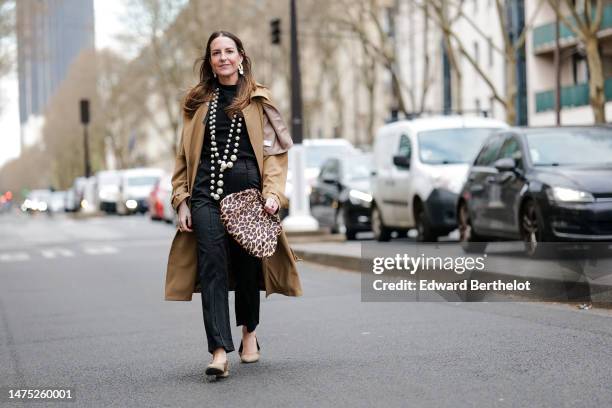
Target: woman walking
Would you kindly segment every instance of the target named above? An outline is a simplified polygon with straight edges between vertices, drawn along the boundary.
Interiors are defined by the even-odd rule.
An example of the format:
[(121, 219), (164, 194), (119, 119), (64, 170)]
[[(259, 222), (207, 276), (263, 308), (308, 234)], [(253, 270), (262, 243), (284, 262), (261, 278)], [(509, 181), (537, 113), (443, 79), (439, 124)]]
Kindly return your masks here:
[(261, 259), (249, 255), (225, 230), (220, 218), (220, 201), (226, 195), (251, 188), (259, 188), (265, 200), (265, 211), (275, 214), (288, 204), (284, 193), (287, 171), (287, 151), (292, 145), (291, 137), (266, 88), (256, 83), (252, 74), (250, 61), (239, 38), (229, 32), (217, 31), (209, 37), (204, 56), (199, 59), (201, 63), (199, 83), (190, 90), (183, 105), (183, 128), (172, 180), (172, 205), (178, 213), (178, 229), (171, 247), (166, 277), (165, 300), (191, 300), (192, 293), (200, 291), (208, 350), (213, 356), (205, 374), (226, 377), (230, 374), (227, 353), (234, 351), (229, 316), (228, 291), (235, 290), (236, 326), (242, 326), (242, 338), (239, 349), (240, 358), (243, 363), (258, 362), (260, 346), (254, 330), (259, 323), (260, 290), (265, 290), (266, 297), (273, 293), (300, 297), (302, 290), (295, 263), (297, 258), (289, 246), (284, 232), (279, 236), (276, 252), (270, 257)]

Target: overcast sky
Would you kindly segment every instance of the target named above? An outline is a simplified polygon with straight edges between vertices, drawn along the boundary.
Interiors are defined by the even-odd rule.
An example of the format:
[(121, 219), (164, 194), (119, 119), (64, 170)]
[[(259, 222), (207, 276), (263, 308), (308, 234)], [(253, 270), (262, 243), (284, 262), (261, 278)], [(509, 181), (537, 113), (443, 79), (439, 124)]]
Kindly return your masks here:
[[(19, 155), (19, 115), (17, 75), (16, 71), (0, 80), (0, 95), (2, 95), (4, 107), (2, 114), (0, 116), (0, 167), (8, 160)], [(121, 17), (125, 12), (124, 8), (125, 0), (94, 0), (95, 18), (95, 40), (97, 49), (108, 47), (116, 49), (120, 47), (118, 43), (115, 39), (115, 35), (123, 31)]]

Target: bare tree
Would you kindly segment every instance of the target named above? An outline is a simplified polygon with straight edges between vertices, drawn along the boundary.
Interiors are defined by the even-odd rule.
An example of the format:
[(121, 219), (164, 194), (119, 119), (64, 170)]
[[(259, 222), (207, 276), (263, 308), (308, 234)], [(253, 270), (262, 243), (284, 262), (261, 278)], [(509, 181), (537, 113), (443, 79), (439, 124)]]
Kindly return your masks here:
[(84, 98), (90, 99), (91, 121), (89, 128), (89, 145), (91, 165), (94, 172), (105, 167), (104, 158), (104, 135), (100, 104), (96, 94), (96, 62), (95, 51), (87, 50), (80, 53), (71, 65), (66, 77), (49, 101), (45, 114), (45, 123), (42, 130), (42, 138), (44, 149), (44, 153), (49, 163), (49, 170), (52, 184), (57, 188), (64, 189), (72, 185), (74, 178), (84, 173), (83, 127), (80, 122), (79, 107), (79, 101)]
[[(19, 157), (7, 161), (0, 169), (0, 185), (6, 190), (13, 191), (15, 203), (24, 198), (20, 192), (24, 189), (48, 188), (51, 183), (52, 178), (49, 169), (49, 157), (45, 154), (44, 149), (41, 145), (35, 144), (23, 149)], [(32, 171), (32, 166), (34, 162), (36, 165), (36, 171)]]
[(387, 33), (381, 20), (385, 9), (382, 1), (378, 0), (342, 0), (337, 3), (341, 11), (335, 12), (335, 18), (340, 29), (354, 33), (362, 43), (364, 47), (368, 48), (366, 55), (373, 55), (384, 67), (389, 73), (391, 77), (392, 89), (396, 99), (397, 109), (402, 112), (407, 113), (408, 110), (403, 96), (404, 86), (401, 76), (397, 69), (397, 55), (392, 38)]
[[(576, 4), (570, 0), (547, 0), (555, 12), (557, 16), (577, 37), (580, 42), (584, 44), (587, 59), (589, 74), (589, 86), (590, 104), (594, 115), (595, 123), (606, 123), (605, 107), (604, 78), (598, 34), (603, 16), (603, 12), (604, 0), (594, 0), (595, 6), (593, 11), (593, 1), (589, 0), (584, 1), (584, 12), (579, 14)], [(563, 3), (566, 9), (571, 13), (572, 19), (568, 18), (561, 10), (560, 3)]]
[[(457, 112), (461, 113), (463, 110), (463, 73), (456, 49), (453, 45), (453, 26), (459, 19), (462, 14), (463, 0), (459, 0), (453, 13), (448, 0), (434, 0), (425, 2), (420, 4), (420, 8), (422, 9), (426, 19), (431, 19), (437, 22), (442, 34), (445, 50), (450, 66), (453, 102), (452, 104)], [(433, 16), (429, 13), (433, 9)]]
[(129, 87), (132, 100), (141, 100), (138, 105), (149, 111), (143, 113), (148, 125), (153, 127), (158, 136), (164, 140), (171, 152), (176, 153), (176, 142), (182, 117), (181, 102), (188, 89), (196, 83), (198, 79), (193, 63), (203, 54), (208, 35), (219, 28), (235, 32), (244, 39), (252, 59), (259, 62), (279, 65), (279, 61), (267, 61), (266, 51), (260, 44), (261, 33), (266, 31), (268, 22), (266, 18), (276, 8), (273, 1), (242, 0), (239, 7), (219, 7), (219, 3), (212, 0), (175, 1), (171, 0), (130, 0), (131, 13), (128, 19), (136, 29), (122, 37), (127, 44), (137, 41), (141, 50), (136, 61), (131, 62), (130, 75), (137, 82)]
[[(502, 49), (494, 45), (493, 50), (502, 55), (505, 63), (506, 79), (504, 89), (499, 89), (493, 79), (479, 63), (472, 54), (468, 52), (460, 34), (453, 25), (461, 18), (477, 33), (488, 41), (489, 37), (482, 30), (463, 9), (463, 1), (455, 2), (448, 0), (426, 0), (435, 12), (432, 15), (432, 19), (448, 37), (447, 47), (456, 49), (470, 64), (490, 89), (494, 99), (501, 103), (505, 108), (507, 122), (512, 124), (516, 122), (516, 114), (515, 101), (517, 94), (517, 78), (516, 65), (518, 52), (524, 47), (527, 34), (532, 27), (534, 20), (545, 0), (539, 0), (533, 14), (521, 32), (513, 39), (509, 34), (510, 28), (503, 0), (495, 0), (497, 17), (503, 43)], [(449, 20), (445, 17), (452, 6), (457, 17)], [(423, 8), (424, 3), (420, 3)]]
[[(134, 129), (138, 128), (148, 111), (141, 106), (132, 94), (134, 81), (139, 81), (131, 75), (129, 63), (111, 50), (103, 50), (97, 54), (97, 92), (100, 100), (102, 121), (106, 146), (112, 153), (118, 168), (127, 168), (132, 166), (130, 151), (130, 138), (134, 136)], [(156, 125), (154, 119), (152, 124)]]

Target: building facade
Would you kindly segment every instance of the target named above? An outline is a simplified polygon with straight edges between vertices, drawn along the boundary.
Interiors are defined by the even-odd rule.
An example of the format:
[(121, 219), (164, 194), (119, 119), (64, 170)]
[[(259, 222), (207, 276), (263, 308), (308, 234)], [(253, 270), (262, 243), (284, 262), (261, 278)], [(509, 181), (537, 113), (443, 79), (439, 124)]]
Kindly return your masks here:
[[(535, 19), (534, 28), (530, 32), (527, 41), (527, 62), (530, 82), (528, 88), (529, 125), (554, 125), (556, 121), (555, 101), (556, 77), (554, 58), (555, 48), (555, 22), (556, 18), (554, 10), (545, 2)], [(589, 104), (589, 72), (584, 47), (570, 29), (561, 22), (559, 39), (560, 47), (560, 80), (561, 84), (560, 117), (562, 125), (583, 124), (592, 124), (594, 120), (593, 110)], [(603, 14), (598, 34), (605, 87), (606, 105), (605, 103), (606, 122), (612, 122), (612, 2), (604, 0)], [(528, 1), (528, 10), (532, 12), (536, 6), (536, 1)], [(570, 11), (563, 8), (561, 12), (569, 17)]]
[(16, 2), (18, 61), (19, 101), (21, 132), (21, 149), (41, 140), (40, 135), (44, 121), (44, 114), (48, 101), (66, 75), (70, 65), (82, 50), (95, 48), (94, 9), (93, 0), (20, 0)]

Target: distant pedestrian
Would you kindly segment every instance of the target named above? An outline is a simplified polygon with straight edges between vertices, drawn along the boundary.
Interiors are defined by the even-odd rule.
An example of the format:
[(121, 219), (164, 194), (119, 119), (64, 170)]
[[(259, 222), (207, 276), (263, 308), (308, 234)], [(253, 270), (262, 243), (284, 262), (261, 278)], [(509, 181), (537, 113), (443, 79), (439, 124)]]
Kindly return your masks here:
[(208, 349), (213, 358), (206, 370), (207, 374), (225, 377), (229, 374), (227, 353), (234, 350), (229, 319), (228, 290), (235, 290), (236, 326), (242, 326), (242, 339), (239, 350), (241, 362), (258, 362), (260, 346), (254, 330), (259, 322), (260, 290), (265, 290), (266, 297), (273, 293), (300, 297), (302, 290), (296, 267), (296, 258), (283, 232), (279, 237), (276, 252), (270, 257), (261, 259), (249, 255), (225, 230), (220, 218), (220, 201), (225, 195), (251, 188), (258, 188), (266, 200), (264, 209), (272, 215), (289, 204), (284, 192), (287, 174), (287, 151), (293, 145), (288, 130), (271, 98), (270, 90), (254, 81), (250, 61), (239, 38), (227, 31), (216, 31), (209, 37), (204, 54), (200, 59), (199, 83), (190, 90), (183, 103), (183, 126), (172, 179), (172, 205), (178, 213), (179, 226), (170, 250), (166, 279), (165, 300), (191, 301), (192, 293), (200, 291)]

